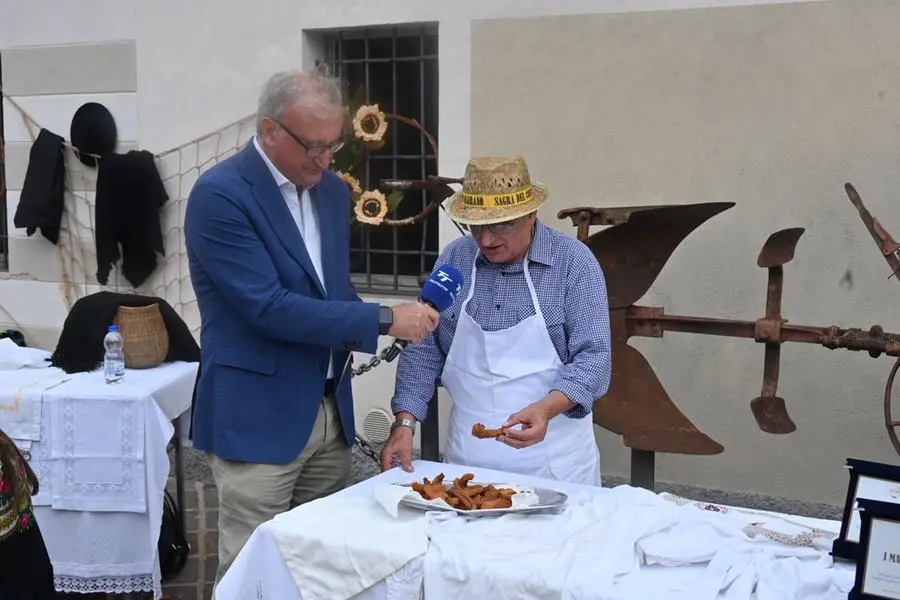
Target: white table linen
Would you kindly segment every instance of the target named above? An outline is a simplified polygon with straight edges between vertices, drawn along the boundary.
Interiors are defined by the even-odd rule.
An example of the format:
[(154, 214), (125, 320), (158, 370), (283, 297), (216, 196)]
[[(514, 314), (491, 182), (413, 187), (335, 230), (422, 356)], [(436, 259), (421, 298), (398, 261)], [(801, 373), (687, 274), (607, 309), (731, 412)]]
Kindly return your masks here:
[[(518, 484), (556, 489), (569, 495), (569, 508), (561, 515), (509, 515), (499, 518), (469, 519), (418, 513), (427, 526), (430, 543), (426, 553), (351, 598), (357, 600), (419, 598), (422, 591), (427, 599), (474, 597), (621, 600), (654, 597), (701, 600), (845, 599), (855, 573), (852, 566), (832, 563), (822, 536), (837, 535), (840, 523), (719, 506), (717, 511), (670, 496), (630, 487), (595, 488), (427, 461), (415, 461), (413, 475), (394, 469), (320, 500), (315, 511), (320, 530), (336, 526), (352, 505), (347, 498), (372, 498), (379, 484), (417, 480), (443, 472), (448, 479), (473, 471), (480, 481), (513, 481)], [(216, 600), (236, 600), (249, 597), (308, 600), (298, 588), (298, 579), (278, 548), (287, 539), (277, 518), (258, 527), (216, 590)], [(290, 511), (302, 522), (305, 506)], [(368, 539), (369, 533), (361, 526), (356, 539)], [(345, 531), (341, 543), (354, 543)], [(327, 508), (332, 501), (335, 510), (329, 517)], [(399, 514), (414, 514), (403, 508)]]
[[(301, 511), (290, 511), (276, 517), (270, 530), (283, 560), (292, 576), (298, 589), (303, 589), (303, 600), (327, 600), (351, 598), (397, 571), (412, 560), (425, 554), (428, 547), (427, 522), (419, 515), (407, 513), (392, 517), (371, 498), (350, 496), (323, 499), (311, 503)], [(366, 531), (366, 536), (359, 536), (359, 531)]]
[(54, 368), (23, 368), (13, 370), (0, 370), (0, 420), (0, 427), (17, 445), (24, 452), (30, 451), (32, 444), (40, 441), (44, 397), (49, 390), (71, 379), (64, 371)]
[[(69, 375), (67, 380), (42, 392), (40, 435), (37, 441), (15, 440), (20, 447), (27, 446), (31, 462), (42, 487), (34, 499), (36, 515), (55, 571), (55, 584), (58, 591), (82, 593), (154, 592), (155, 599), (161, 597), (157, 544), (162, 515), (163, 493), (170, 469), (166, 447), (174, 432), (172, 420), (189, 409), (198, 363), (175, 362), (144, 370), (127, 369), (123, 382), (106, 385), (101, 370)], [(63, 371), (48, 368), (0, 372), (0, 404), (11, 401), (23, 372), (57, 374)]]
[(23, 368), (39, 368), (46, 367), (48, 364), (46, 359), (50, 356), (49, 352), (38, 348), (20, 347), (12, 340), (8, 338), (2, 338), (0, 341), (0, 371), (14, 371)]

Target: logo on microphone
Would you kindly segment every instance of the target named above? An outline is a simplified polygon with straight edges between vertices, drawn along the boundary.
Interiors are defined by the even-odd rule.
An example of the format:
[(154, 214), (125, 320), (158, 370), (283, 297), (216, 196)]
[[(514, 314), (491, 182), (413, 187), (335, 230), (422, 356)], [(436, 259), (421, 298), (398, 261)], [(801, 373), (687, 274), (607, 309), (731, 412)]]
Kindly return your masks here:
[[(436, 273), (436, 277), (443, 283), (454, 283), (454, 278), (442, 270), (438, 270)], [(461, 284), (457, 282), (455, 286), (455, 291), (447, 290), (455, 297), (461, 290)]]

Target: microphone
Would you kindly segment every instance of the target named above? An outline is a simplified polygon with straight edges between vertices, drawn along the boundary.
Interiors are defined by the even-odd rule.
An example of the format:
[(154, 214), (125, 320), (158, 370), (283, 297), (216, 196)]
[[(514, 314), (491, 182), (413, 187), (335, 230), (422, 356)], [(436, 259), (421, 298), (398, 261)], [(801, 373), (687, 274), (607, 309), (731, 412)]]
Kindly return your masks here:
[[(418, 301), (431, 307), (440, 313), (453, 305), (461, 289), (463, 278), (462, 274), (455, 268), (449, 265), (444, 265), (437, 268), (424, 284)], [(408, 344), (408, 340), (395, 339), (383, 358), (388, 362), (393, 361)]]

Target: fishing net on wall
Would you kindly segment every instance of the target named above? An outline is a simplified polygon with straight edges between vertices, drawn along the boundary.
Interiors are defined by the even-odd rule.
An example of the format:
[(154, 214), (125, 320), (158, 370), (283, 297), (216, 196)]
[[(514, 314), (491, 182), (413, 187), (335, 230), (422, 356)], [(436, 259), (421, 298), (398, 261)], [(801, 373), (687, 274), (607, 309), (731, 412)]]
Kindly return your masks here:
[[(159, 211), (165, 251), (152, 275), (136, 289), (121, 274), (121, 261), (114, 265), (106, 285), (100, 285), (96, 279), (97, 265), (95, 238), (95, 187), (98, 170), (84, 165), (77, 158), (75, 148), (66, 144), (66, 192), (58, 246), (62, 274), (60, 288), (68, 311), (79, 298), (102, 290), (156, 296), (166, 300), (185, 321), (195, 336), (199, 337), (200, 317), (190, 280), (183, 233), (185, 212), (188, 195), (199, 176), (208, 169), (237, 152), (255, 134), (255, 117), (251, 115), (211, 133), (156, 155), (157, 168), (169, 198)], [(13, 101), (6, 97), (26, 124), (33, 142), (40, 130), (40, 125)]]

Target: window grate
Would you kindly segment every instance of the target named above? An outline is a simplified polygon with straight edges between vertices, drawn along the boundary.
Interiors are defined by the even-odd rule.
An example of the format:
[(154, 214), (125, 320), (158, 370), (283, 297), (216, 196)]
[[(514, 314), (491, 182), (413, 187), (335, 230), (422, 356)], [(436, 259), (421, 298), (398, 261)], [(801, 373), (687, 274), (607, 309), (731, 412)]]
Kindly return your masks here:
[[(6, 168), (5, 159), (4, 113), (2, 99), (0, 99), (0, 271), (4, 272), (8, 271), (8, 233), (7, 210)], [(2, 68), (2, 56), (0, 56), (0, 89), (3, 89)]]
[[(327, 62), (333, 74), (343, 79), (351, 96), (362, 87), (367, 104), (378, 104), (383, 112), (402, 115), (416, 120), (437, 139), (438, 131), (438, 87), (437, 32), (435, 26), (405, 26), (386, 28), (363, 28), (326, 34)], [(419, 223), (400, 227), (376, 227), (354, 226), (350, 239), (350, 255), (352, 278), (360, 293), (418, 294), (424, 277), (431, 272), (438, 255), (438, 210)], [(364, 188), (373, 189), (384, 179), (407, 179), (420, 180), (437, 173), (436, 158), (424, 137), (413, 127), (394, 121), (390, 124), (387, 142), (380, 150), (370, 151), (359, 173)], [(390, 216), (395, 219), (403, 219), (419, 213), (429, 202), (426, 191), (406, 191), (404, 199)]]

